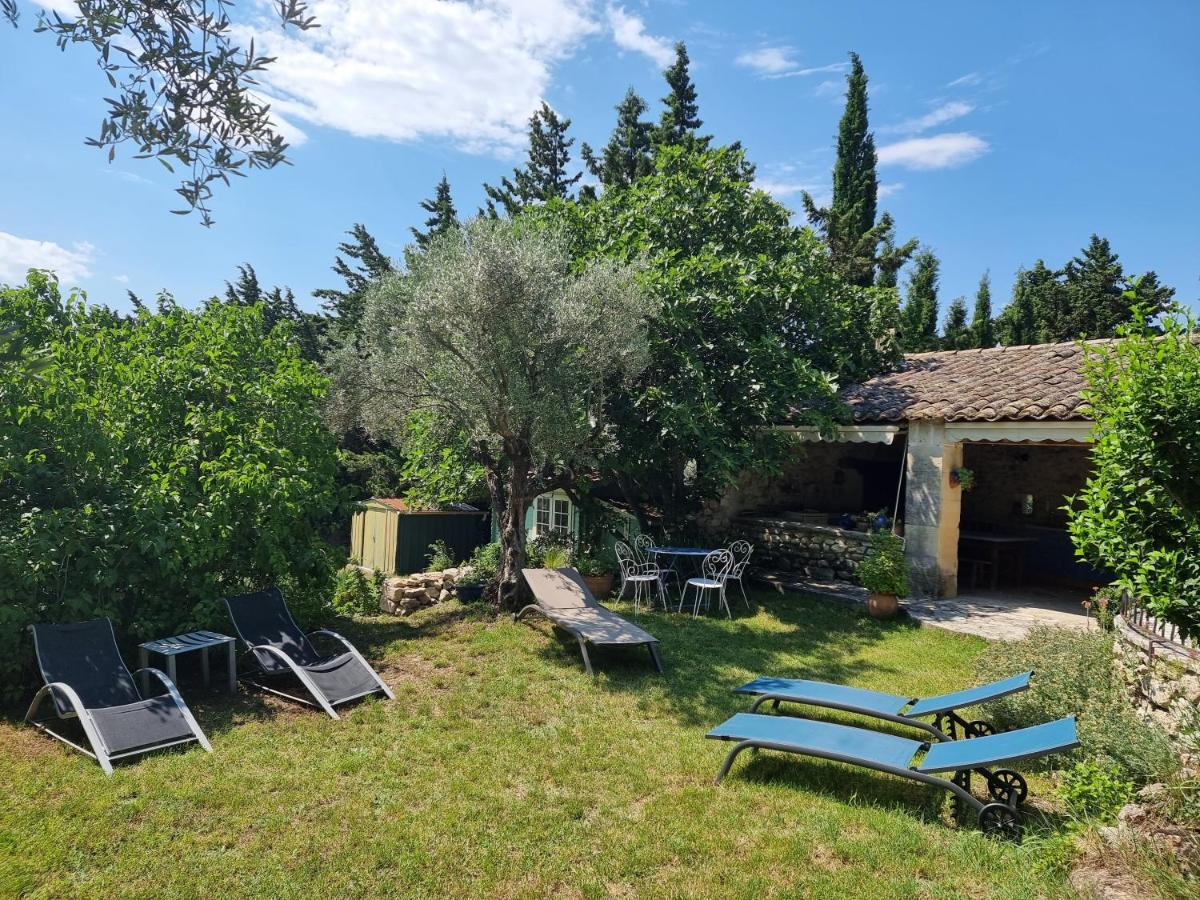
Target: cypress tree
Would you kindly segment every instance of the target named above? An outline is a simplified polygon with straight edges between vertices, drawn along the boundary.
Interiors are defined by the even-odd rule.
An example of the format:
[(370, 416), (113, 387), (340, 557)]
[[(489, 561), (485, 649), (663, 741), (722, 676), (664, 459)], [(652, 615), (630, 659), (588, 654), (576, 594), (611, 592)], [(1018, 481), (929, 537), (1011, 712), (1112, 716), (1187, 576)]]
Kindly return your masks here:
[(1053, 306), (1053, 296), (1058, 290), (1055, 272), (1047, 268), (1042, 260), (1038, 260), (1032, 269), (1018, 271), (1010, 302), (996, 319), (996, 332), (1000, 343), (1006, 346), (1033, 344), (1043, 342), (1044, 336), (1042, 329), (1049, 307)]
[(1118, 256), (1112, 249), (1108, 240), (1093, 233), (1081, 254), (1067, 263), (1063, 270), (1064, 312), (1050, 329), (1054, 340), (1069, 340), (1079, 336), (1104, 337), (1114, 334), (1117, 327), (1132, 320), (1134, 306), (1147, 306), (1148, 318), (1152, 318), (1165, 309), (1174, 295), (1173, 289), (1160, 285), (1155, 272), (1148, 272), (1139, 279), (1126, 277)]
[(529, 120), (529, 144), (527, 160), (523, 167), (514, 169), (512, 178), (502, 177), (499, 187), (483, 184), (488, 198), (486, 215), (497, 216), (497, 204), (510, 216), (519, 212), (522, 207), (534, 203), (543, 203), (555, 198), (568, 199), (571, 188), (582, 178), (582, 171), (571, 176), (566, 173), (574, 140), (565, 136), (572, 120), (560, 117), (545, 101)]
[(444, 233), (458, 226), (457, 214), (452, 200), (450, 186), (445, 173), (437, 184), (434, 197), (421, 202), (420, 207), (431, 215), (425, 221), (426, 230), (422, 232), (414, 227), (410, 229), (417, 244), (421, 249), (425, 248), (433, 237)]
[[(853, 283), (867, 287), (875, 281), (877, 266), (884, 270), (882, 286), (894, 285), (895, 273), (914, 252), (918, 243), (914, 239), (899, 247), (894, 244), (894, 222), (887, 214), (876, 224), (878, 189), (876, 170), (877, 158), (873, 136), (869, 129), (868, 78), (859, 56), (851, 52), (851, 70), (847, 77), (846, 103), (839, 125), (836, 160), (833, 172), (833, 190), (831, 206), (818, 208), (808, 191), (801, 194), (808, 221), (822, 233), (835, 263)], [(886, 256), (882, 257), (876, 251), (884, 243)]]
[(313, 291), (314, 296), (323, 300), (323, 307), (334, 320), (331, 324), (334, 331), (344, 335), (357, 332), (362, 317), (365, 293), (373, 281), (395, 270), (391, 260), (381, 252), (375, 239), (362, 224), (355, 224), (349, 232), (351, 240), (340, 243), (332, 270), (344, 280), (344, 289), (322, 288)]
[(901, 311), (901, 347), (906, 352), (921, 352), (938, 349), (939, 344), (937, 332), (939, 309), (937, 295), (940, 263), (933, 251), (927, 248), (917, 252), (914, 258), (915, 267), (909, 278), (906, 301)]
[(965, 298), (960, 296), (954, 299), (949, 306), (941, 340), (941, 346), (948, 350), (966, 349), (972, 346), (973, 336), (967, 321), (967, 308)]
[(658, 126), (654, 131), (654, 144), (664, 146), (685, 144), (700, 149), (706, 149), (712, 136), (700, 136), (696, 133), (703, 123), (698, 114), (697, 92), (689, 72), (690, 60), (684, 41), (675, 44), (676, 60), (663, 74), (671, 91), (661, 99), (665, 106)]
[(627, 186), (653, 170), (652, 147), (653, 125), (640, 117), (648, 110), (647, 102), (630, 87), (621, 103), (616, 108), (618, 115), (617, 124), (598, 158), (587, 143), (580, 148), (589, 172), (606, 188)]
[(986, 272), (981, 276), (977, 292), (970, 329), (971, 335), (971, 345), (978, 348), (986, 348), (995, 346), (996, 340), (992, 313), (990, 283), (990, 274)]
[(319, 361), (322, 357), (320, 342), (322, 327), (321, 317), (301, 310), (296, 303), (294, 295), (290, 288), (275, 287), (268, 291), (263, 289), (258, 279), (256, 271), (251, 264), (247, 263), (238, 266), (239, 273), (235, 282), (226, 282), (225, 302), (241, 306), (263, 305), (264, 326), (269, 330), (284, 321), (292, 323), (291, 337), (299, 347), (303, 357), (312, 361)]

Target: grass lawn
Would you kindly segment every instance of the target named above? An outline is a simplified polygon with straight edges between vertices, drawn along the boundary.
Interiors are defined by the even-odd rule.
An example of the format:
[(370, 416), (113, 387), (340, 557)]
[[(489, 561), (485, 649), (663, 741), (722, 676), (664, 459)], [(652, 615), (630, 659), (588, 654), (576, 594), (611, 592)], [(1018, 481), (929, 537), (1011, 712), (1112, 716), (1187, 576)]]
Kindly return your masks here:
[(366, 619), (343, 627), (396, 690), (396, 702), (370, 700), (345, 711), (342, 722), (274, 698), (242, 693), (236, 700), (182, 686), (216, 753), (192, 749), (149, 756), (105, 778), (95, 763), (10, 718), (0, 724), (0, 894), (57, 897), (416, 896), (1027, 897), (1068, 895), (1061, 877), (1034, 866), (1037, 851), (984, 838), (972, 827), (949, 826), (947, 793), (849, 767), (768, 753), (744, 754), (720, 788), (711, 781), (730, 745), (703, 739), (706, 729), (749, 704), (728, 690), (757, 674), (820, 678), (917, 695), (966, 685), (983, 641), (901, 622), (878, 624), (855, 609), (801, 597), (758, 594), (759, 608), (729, 621), (650, 614), (638, 620), (661, 639), (667, 676), (654, 675), (644, 651), (596, 653), (597, 679), (584, 675), (576, 645), (541, 622), (515, 624), (450, 602), (405, 619)]

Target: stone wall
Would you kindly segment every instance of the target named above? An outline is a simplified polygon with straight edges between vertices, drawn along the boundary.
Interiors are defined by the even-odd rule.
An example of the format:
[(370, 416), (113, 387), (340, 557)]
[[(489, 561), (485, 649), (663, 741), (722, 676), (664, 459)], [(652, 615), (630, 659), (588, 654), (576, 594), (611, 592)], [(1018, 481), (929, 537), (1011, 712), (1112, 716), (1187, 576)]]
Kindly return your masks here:
[(847, 581), (853, 580), (858, 563), (865, 557), (870, 537), (864, 532), (848, 531), (833, 526), (809, 525), (782, 519), (758, 517), (737, 519), (733, 526), (738, 534), (751, 542), (755, 548), (750, 568), (772, 572), (791, 573), (824, 580), (837, 579)]
[(1133, 629), (1120, 617), (1116, 617), (1114, 651), (1117, 671), (1129, 687), (1131, 699), (1142, 716), (1160, 725), (1176, 745), (1186, 767), (1194, 771), (1200, 771), (1200, 755), (1193, 744), (1200, 736), (1200, 718), (1197, 713), (1197, 706), (1200, 702), (1200, 656), (1193, 656), (1177, 645), (1153, 640)]
[[(965, 529), (977, 524), (987, 524), (1013, 530), (1029, 525), (1065, 527), (1064, 498), (1079, 493), (1093, 469), (1089, 447), (1046, 443), (1034, 445), (990, 444), (965, 444), (963, 454), (963, 465), (975, 472), (976, 486), (962, 498), (962, 524)], [(1027, 508), (1024, 503), (1027, 496), (1033, 496), (1032, 505)]]
[(452, 596), (455, 583), (461, 569), (452, 568), (437, 572), (418, 573), (404, 576), (393, 576), (386, 579), (381, 592), (380, 607), (383, 612), (398, 615), (406, 615), (414, 611), (443, 601)]

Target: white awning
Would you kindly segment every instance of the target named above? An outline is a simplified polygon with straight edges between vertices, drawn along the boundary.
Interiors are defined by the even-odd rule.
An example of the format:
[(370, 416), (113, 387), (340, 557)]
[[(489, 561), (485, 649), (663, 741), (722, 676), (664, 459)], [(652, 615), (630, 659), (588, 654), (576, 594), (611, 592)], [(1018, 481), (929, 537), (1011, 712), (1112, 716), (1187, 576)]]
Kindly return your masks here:
[(906, 433), (903, 425), (844, 425), (837, 427), (835, 435), (830, 437), (822, 436), (814, 426), (780, 426), (780, 430), (794, 434), (802, 442), (836, 442), (892, 444), (896, 436)]
[(961, 442), (965, 441), (984, 442), (1047, 443), (1092, 443), (1094, 422), (1088, 420), (1048, 421), (1017, 420), (993, 422), (948, 422), (945, 426), (946, 442)]

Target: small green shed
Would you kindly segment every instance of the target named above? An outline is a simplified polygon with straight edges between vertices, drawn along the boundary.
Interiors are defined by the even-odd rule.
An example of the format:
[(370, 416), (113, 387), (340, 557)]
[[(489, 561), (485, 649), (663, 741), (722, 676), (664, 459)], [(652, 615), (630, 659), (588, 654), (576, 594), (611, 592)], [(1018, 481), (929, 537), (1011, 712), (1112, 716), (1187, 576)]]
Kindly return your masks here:
[(373, 498), (364, 502), (351, 520), (351, 556), (361, 564), (388, 575), (418, 572), (425, 568), (429, 554), (429, 544), (442, 540), (458, 560), (466, 559), (475, 548), (489, 541), (489, 513), (463, 503), (444, 510), (411, 510), (401, 498)]

